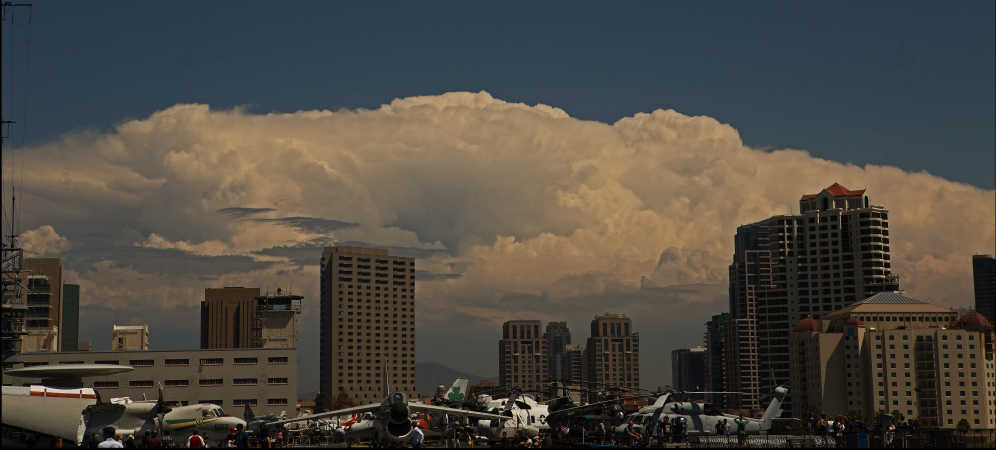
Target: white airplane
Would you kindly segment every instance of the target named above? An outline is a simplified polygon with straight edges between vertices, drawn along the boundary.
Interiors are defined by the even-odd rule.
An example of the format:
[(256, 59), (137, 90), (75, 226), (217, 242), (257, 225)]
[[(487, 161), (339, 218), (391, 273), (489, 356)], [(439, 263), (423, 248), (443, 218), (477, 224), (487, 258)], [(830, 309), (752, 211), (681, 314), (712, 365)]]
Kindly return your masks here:
[(102, 364), (68, 364), (56, 366), (42, 366), (7, 370), (5, 375), (17, 377), (41, 378), (44, 383), (58, 386), (33, 385), (29, 387), (3, 386), (2, 421), (4, 425), (18, 428), (39, 434), (61, 438), (80, 445), (87, 434), (95, 433), (100, 436), (104, 427), (111, 426), (122, 435), (134, 434), (137, 438), (141, 432), (156, 430), (170, 433), (176, 443), (184, 443), (196, 428), (201, 431), (209, 442), (223, 439), (231, 428), (246, 423), (241, 419), (226, 415), (221, 407), (213, 404), (201, 404), (173, 407), (166, 407), (161, 388), (158, 400), (134, 401), (127, 397), (101, 402), (99, 392), (82, 386), (83, 377), (104, 376), (132, 371), (133, 367)]
[[(615, 434), (622, 436), (627, 435), (627, 429), (631, 420), (634, 425), (634, 431), (641, 433), (645, 430), (650, 430), (651, 434), (655, 434), (659, 428), (659, 424), (667, 419), (684, 418), (688, 428), (688, 435), (703, 434), (715, 434), (716, 424), (724, 420), (729, 424), (728, 430), (731, 435), (738, 429), (735, 421), (742, 416), (727, 414), (706, 414), (705, 405), (697, 402), (669, 401), (672, 394), (668, 393), (659, 397), (655, 403), (627, 416), (623, 424), (616, 427)], [(753, 434), (770, 430), (773, 420), (781, 416), (782, 412), (781, 405), (788, 393), (788, 388), (779, 385), (775, 390), (772, 400), (761, 419), (742, 418), (747, 421), (746, 428), (747, 433)]]
[(385, 398), (383, 402), (326, 412), (309, 416), (283, 420), (267, 423), (268, 427), (281, 426), (295, 422), (319, 419), (325, 417), (372, 413), (373, 420), (360, 421), (352, 426), (347, 436), (351, 439), (356, 438), (354, 433), (373, 433), (372, 438), (383, 444), (407, 444), (411, 438), (412, 431), (418, 423), (412, 419), (413, 413), (436, 414), (502, 421), (508, 418), (499, 415), (426, 404), (408, 401), (404, 393), (396, 392)]
[(546, 419), (550, 415), (548, 405), (538, 403), (530, 396), (522, 394), (515, 395), (511, 398), (492, 399), (489, 395), (484, 394), (477, 397), (479, 406), (485, 410), (506, 417), (503, 421), (487, 420), (479, 420), (475, 429), (478, 433), (492, 440), (510, 438), (516, 438), (521, 432), (531, 437), (537, 436), (541, 431), (549, 431), (550, 427)]

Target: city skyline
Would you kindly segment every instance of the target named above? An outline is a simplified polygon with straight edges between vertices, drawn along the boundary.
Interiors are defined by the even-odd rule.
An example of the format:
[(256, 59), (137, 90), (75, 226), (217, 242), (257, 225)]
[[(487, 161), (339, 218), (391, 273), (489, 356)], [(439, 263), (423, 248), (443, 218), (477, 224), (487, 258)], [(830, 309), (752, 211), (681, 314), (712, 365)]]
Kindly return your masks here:
[[(691, 55), (737, 58), (737, 48), (717, 50), (735, 29), (686, 49), (673, 61), (644, 42), (618, 63), (619, 78), (610, 78), (613, 67), (593, 69), (578, 50), (525, 24), (513, 44), (539, 39), (580, 67), (575, 79), (540, 63), (532, 50), (519, 59), (488, 45), (450, 78), (425, 82), (443, 71), (416, 64), (391, 74), (370, 55), (386, 55), (403, 26), (379, 36), (363, 56), (328, 44), (343, 36), (324, 38), (303, 53), (350, 67), (340, 80), (330, 65), (267, 65), (256, 79), (242, 54), (222, 74), (232, 78), (231, 87), (207, 77), (209, 55), (190, 48), (159, 58), (170, 27), (148, 27), (146, 68), (99, 58), (65, 71), (75, 59), (57, 52), (77, 24), (60, 14), (79, 5), (47, 3), (34, 9), (38, 107), (17, 124), (4, 156), (4, 199), (16, 181), (20, 240), (28, 256), (62, 257), (64, 283), (79, 284), (79, 338), (105, 351), (112, 324), (141, 322), (153, 329), (152, 349), (198, 348), (198, 314), (205, 287), (250, 286), (272, 291), (279, 288), (305, 297), (299, 325), (300, 386), (317, 386), (321, 251), (332, 244), (378, 247), (417, 260), (417, 362), (436, 362), (480, 376), (497, 376), (495, 343), (503, 322), (516, 319), (566, 322), (569, 329), (585, 330), (592, 317), (610, 310), (630, 316), (644, 343), (640, 380), (649, 389), (668, 383), (671, 349), (701, 345), (704, 322), (728, 308), (728, 272), (738, 227), (783, 214), (799, 214), (799, 197), (837, 184), (866, 191), (889, 210), (893, 268), (907, 294), (946, 307), (972, 307), (972, 254), (994, 254), (996, 230), (992, 161), (992, 5), (960, 9), (936, 21), (952, 35), (925, 45), (906, 24), (886, 23), (896, 36), (871, 38), (865, 50), (847, 33), (833, 59), (852, 55), (864, 63), (851, 66), (812, 61), (796, 71), (786, 61), (770, 66), (778, 80), (762, 81), (741, 58), (732, 74), (695, 81), (712, 64)], [(102, 10), (112, 18), (133, 14), (127, 28), (148, 23), (156, 6)], [(80, 53), (91, 55), (117, 35), (80, 33)], [(842, 23), (859, 33), (889, 13), (881, 7)], [(65, 98), (57, 96), (79, 83), (56, 75), (83, 72), (94, 88)], [(969, 17), (988, 19), (985, 40), (969, 41), (979, 31), (959, 24)], [(813, 32), (800, 40), (825, 50), (834, 32)], [(494, 56), (512, 57), (511, 68), (484, 75)], [(466, 44), (447, 44), (432, 62), (461, 54)], [(626, 49), (626, 39), (606, 36), (602, 50)], [(206, 36), (208, 25), (184, 22), (194, 31), (181, 42)], [(411, 45), (423, 50), (451, 35), (445, 32)], [(907, 14), (925, 22), (925, 5), (914, 5)], [(748, 35), (767, 43), (774, 36), (750, 27)], [(501, 44), (502, 31), (491, 29), (483, 41)], [(636, 37), (667, 38), (649, 26)], [(621, 12), (605, 19), (615, 28), (628, 16)], [(546, 82), (514, 86), (526, 74)], [(768, 64), (797, 50), (765, 54)], [(374, 11), (349, 11), (369, 24)], [(972, 43), (959, 53), (945, 50), (962, 41)], [(718, 102), (709, 92), (738, 94)], [(91, 114), (81, 114), (79, 105), (96, 104)], [(819, 96), (801, 96), (811, 82)], [(18, 110), (4, 94), (4, 112)], [(680, 63), (696, 63), (687, 71), (673, 72)], [(890, 85), (899, 70), (911, 77)], [(550, 83), (569, 78), (563, 91)], [(160, 70), (154, 78), (127, 78)], [(618, 87), (633, 78), (633, 92)], [(133, 42), (114, 51), (137, 50)], [(393, 57), (411, 62), (418, 54)], [(675, 43), (659, 44), (675, 54)], [(577, 40), (582, 30), (567, 26)]]

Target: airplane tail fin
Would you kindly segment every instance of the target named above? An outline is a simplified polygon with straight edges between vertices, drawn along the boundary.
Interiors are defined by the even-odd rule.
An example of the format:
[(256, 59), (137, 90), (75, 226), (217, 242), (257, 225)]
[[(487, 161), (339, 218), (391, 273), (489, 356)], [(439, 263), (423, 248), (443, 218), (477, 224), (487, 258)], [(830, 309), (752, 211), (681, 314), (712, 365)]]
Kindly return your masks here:
[(770, 430), (773, 419), (780, 417), (783, 411), (781, 404), (788, 395), (788, 388), (779, 385), (775, 390), (772, 400), (762, 417), (762, 430)]
[(666, 393), (668, 394), (664, 394), (657, 398), (657, 399), (653, 405), (655, 408), (659, 408), (665, 405), (670, 397), (670, 393)]
[(457, 378), (453, 383), (445, 395), (446, 400), (454, 402), (463, 402), (466, 398), (469, 381), (467, 378)]

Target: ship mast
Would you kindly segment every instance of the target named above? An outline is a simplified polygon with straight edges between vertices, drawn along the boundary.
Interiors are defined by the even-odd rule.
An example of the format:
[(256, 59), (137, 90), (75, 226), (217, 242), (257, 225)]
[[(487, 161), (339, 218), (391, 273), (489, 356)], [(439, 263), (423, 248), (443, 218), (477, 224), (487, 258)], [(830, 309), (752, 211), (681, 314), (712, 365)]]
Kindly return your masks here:
[[(9, 234), (0, 233), (0, 266), (2, 285), (2, 332), (0, 332), (0, 344), (2, 348), (3, 368), (7, 369), (20, 361), (18, 356), (21, 338), (25, 334), (24, 325), (27, 308), (22, 292), (23, 250), (17, 246), (16, 194), (13, 167), (8, 167), (11, 197), (9, 215), (6, 204), (2, 198), (5, 194), (3, 187), (4, 176), (0, 176), (0, 209), (3, 216), (0, 223), (9, 222)], [(16, 122), (7, 120), (0, 101), (0, 170), (6, 161), (7, 153), (7, 142), (11, 135), (11, 130)], [(14, 20), (14, 16), (8, 13), (8, 9), (23, 8), (31, 9), (31, 3), (4, 2), (0, 3), (1, 26), (5, 27)], [(0, 40), (3, 34), (0, 28)], [(4, 47), (0, 41), (0, 50)]]

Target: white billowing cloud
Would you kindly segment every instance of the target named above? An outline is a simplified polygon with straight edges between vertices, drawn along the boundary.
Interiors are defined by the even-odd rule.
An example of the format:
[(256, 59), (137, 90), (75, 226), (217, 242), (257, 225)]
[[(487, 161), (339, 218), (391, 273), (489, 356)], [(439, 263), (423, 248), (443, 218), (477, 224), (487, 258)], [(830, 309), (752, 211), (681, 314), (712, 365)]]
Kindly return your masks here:
[(19, 245), (23, 248), (25, 256), (34, 257), (56, 257), (73, 247), (67, 237), (58, 234), (51, 225), (44, 225), (20, 234), (18, 240)]
[[(137, 303), (195, 306), (205, 288), (229, 282), (245, 285), (280, 283), (281, 277), (310, 285), (317, 296), (319, 249), (300, 272), (290, 258), (259, 258), (267, 249), (315, 246), (315, 242), (364, 242), (408, 248), (446, 250), (421, 259), (418, 268), (442, 275), (419, 283), (419, 315), (434, 324), (461, 317), (495, 324), (513, 316), (540, 315), (553, 318), (561, 309), (581, 317), (618, 308), (650, 326), (661, 321), (666, 308), (640, 304), (672, 301), (639, 289), (642, 277), (652, 286), (685, 285), (684, 302), (715, 302), (715, 286), (725, 284), (737, 226), (778, 214), (797, 212), (799, 198), (836, 182), (853, 189), (866, 188), (873, 203), (889, 207), (894, 266), (909, 294), (945, 305), (968, 305), (971, 300), (971, 255), (996, 248), (994, 191), (885, 166), (858, 166), (820, 159), (799, 150), (760, 151), (746, 147), (733, 127), (708, 117), (690, 117), (671, 110), (637, 114), (612, 124), (579, 120), (554, 107), (508, 103), (484, 93), (459, 93), (399, 99), (378, 109), (255, 114), (240, 110), (212, 110), (206, 105), (178, 105), (120, 125), (112, 133), (72, 135), (25, 152), (21, 160), (35, 175), (24, 180), (24, 220), (54, 225), (85, 245), (69, 253), (81, 257), (109, 242), (144, 249), (172, 250), (198, 257), (252, 258), (271, 267), (234, 270), (205, 280), (167, 273), (154, 280), (112, 256), (102, 255), (101, 265), (73, 268), (94, 283), (113, 280), (133, 290), (107, 295)], [(188, 293), (175, 286), (142, 296), (162, 284), (194, 285)], [(239, 218), (217, 212), (226, 208), (245, 209)], [(701, 336), (700, 324), (689, 323), (689, 336)], [(696, 285), (709, 285), (708, 294), (695, 295)], [(147, 278), (131, 285), (118, 278)]]

